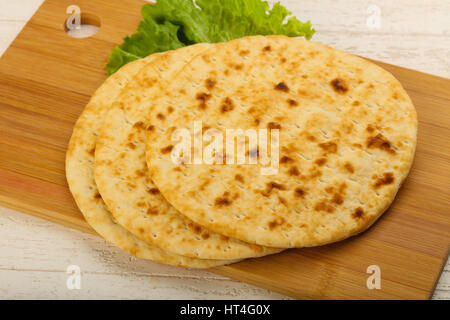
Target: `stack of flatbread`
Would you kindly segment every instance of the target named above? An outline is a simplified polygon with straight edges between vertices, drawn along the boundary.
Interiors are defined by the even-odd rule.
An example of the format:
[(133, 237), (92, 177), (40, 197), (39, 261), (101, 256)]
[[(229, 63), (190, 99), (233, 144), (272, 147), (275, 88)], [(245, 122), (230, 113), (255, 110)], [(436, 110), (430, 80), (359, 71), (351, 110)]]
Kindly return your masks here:
[[(361, 58), (306, 40), (281, 36), (253, 36), (218, 44), (200, 44), (154, 55), (128, 64), (106, 80), (94, 95), (76, 124), (67, 154), (66, 165), (68, 183), (78, 206), (90, 225), (105, 239), (137, 257), (188, 268), (205, 268), (233, 263), (240, 260), (274, 254), (286, 249), (324, 245), (344, 239), (366, 230), (388, 208), (409, 171), (414, 157), (417, 131), (417, 118), (414, 106), (399, 82), (387, 71)], [(228, 149), (228, 130), (241, 130), (244, 139), (236, 138), (237, 146)], [(271, 146), (247, 144), (252, 134), (265, 135)], [(187, 148), (179, 148), (182, 134), (194, 143)], [(213, 161), (202, 159), (212, 149)], [(239, 150), (243, 151), (244, 158), (237, 159)]]

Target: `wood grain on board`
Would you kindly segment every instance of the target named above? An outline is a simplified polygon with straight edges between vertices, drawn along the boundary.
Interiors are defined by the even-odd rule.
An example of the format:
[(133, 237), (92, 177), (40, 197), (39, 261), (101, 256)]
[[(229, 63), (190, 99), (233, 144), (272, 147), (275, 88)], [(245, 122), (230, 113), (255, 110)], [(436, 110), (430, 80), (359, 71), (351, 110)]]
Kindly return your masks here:
[[(74, 123), (93, 93), (106, 77), (104, 66), (112, 48), (120, 42), (123, 36), (134, 32), (140, 19), (140, 9), (143, 2), (135, 0), (46, 0), (0, 60), (0, 204), (87, 232), (93, 232), (77, 209), (67, 186), (64, 169), (65, 153)], [(415, 162), (410, 175), (390, 210), (368, 231), (361, 235), (336, 244), (317, 248), (299, 249), (260, 259), (251, 259), (231, 266), (216, 268), (211, 271), (298, 298), (373, 298), (391, 299), (395, 298), (420, 299), (429, 298), (448, 254), (450, 239), (450, 113), (450, 80), (390, 65), (379, 63), (401, 81), (413, 100), (419, 114), (419, 138)], [(101, 22), (100, 31), (91, 38), (75, 39), (66, 35), (64, 28), (67, 6), (77, 4), (90, 18)], [(366, 268), (371, 265), (378, 265), (381, 269), (382, 282), (380, 290), (368, 290)]]

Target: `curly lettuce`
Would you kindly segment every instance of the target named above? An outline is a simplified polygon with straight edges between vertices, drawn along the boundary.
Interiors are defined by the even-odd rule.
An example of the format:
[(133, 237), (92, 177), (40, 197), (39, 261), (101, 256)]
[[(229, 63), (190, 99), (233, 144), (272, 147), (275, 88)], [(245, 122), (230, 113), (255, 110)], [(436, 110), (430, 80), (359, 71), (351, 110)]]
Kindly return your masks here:
[(195, 0), (159, 0), (153, 5), (147, 4), (142, 7), (143, 21), (139, 24), (137, 32), (130, 36), (125, 37), (123, 43), (113, 49), (106, 68), (109, 76), (129, 62), (143, 58), (153, 53), (166, 51), (197, 43), (213, 43), (227, 41), (251, 35), (285, 35), (291, 37), (303, 37), (310, 39), (315, 31), (311, 26), (310, 22), (303, 23), (295, 17), (286, 18), (292, 13), (278, 2), (271, 9), (267, 2), (260, 0)]

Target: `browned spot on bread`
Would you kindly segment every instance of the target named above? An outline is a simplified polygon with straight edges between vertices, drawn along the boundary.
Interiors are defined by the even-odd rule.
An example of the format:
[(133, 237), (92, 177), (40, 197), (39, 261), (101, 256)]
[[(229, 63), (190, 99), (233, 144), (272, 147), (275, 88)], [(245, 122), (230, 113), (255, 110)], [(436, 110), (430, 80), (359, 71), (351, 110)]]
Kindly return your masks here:
[(281, 164), (290, 163), (294, 161), (293, 159), (287, 156), (283, 156), (280, 160), (280, 162)]
[(337, 92), (341, 94), (343, 94), (347, 92), (348, 90), (348, 88), (344, 80), (337, 78), (333, 80), (330, 83), (333, 89)]
[(211, 95), (207, 93), (201, 92), (196, 94), (196, 100), (200, 101), (199, 102), (199, 108), (203, 110), (206, 109), (207, 106), (206, 103), (211, 97)]
[(147, 128), (148, 132), (149, 130), (150, 132), (155, 130), (155, 126), (151, 125), (150, 124)]
[(324, 211), (329, 213), (333, 213), (335, 210), (335, 209), (332, 205), (328, 204), (326, 199), (323, 200), (315, 204), (314, 209), (316, 211)]
[(140, 208), (146, 207), (146, 203), (142, 201), (138, 202), (137, 201), (136, 206)]
[[(354, 125), (352, 122), (348, 121), (343, 123), (342, 124), (342, 128), (345, 133), (350, 134), (352, 132)], [(339, 131), (336, 132), (339, 133)]]
[(319, 166), (322, 166), (326, 164), (327, 160), (326, 158), (321, 158), (314, 161), (316, 162), (313, 162)]
[(371, 133), (375, 131), (375, 128), (371, 125), (369, 124), (366, 129), (367, 132)]
[(125, 106), (124, 103), (120, 102), (117, 103), (119, 107), (121, 110), (125, 110)]
[(235, 180), (240, 182), (242, 183), (246, 182), (244, 180), (244, 177), (242, 175), (238, 174), (235, 175)]
[(285, 223), (285, 219), (282, 217), (278, 217), (268, 223), (268, 226), (270, 230), (272, 230), (277, 227), (283, 225)]
[(229, 69), (226, 69), (224, 72), (224, 73), (227, 77), (230, 73)]
[(172, 106), (170, 106), (167, 108), (167, 112), (170, 114), (173, 113), (174, 109)]
[(337, 151), (337, 144), (333, 142), (328, 142), (324, 143), (320, 143), (319, 146), (321, 148), (326, 152), (329, 153), (336, 153)]
[(93, 148), (87, 152), (89, 153), (89, 154), (93, 156), (95, 155), (95, 147)]
[(354, 106), (359, 106), (360, 104), (360, 102), (359, 101), (355, 101), (351, 104)]
[(138, 230), (140, 234), (142, 234), (146, 231), (141, 227), (139, 227)]
[(347, 185), (344, 181), (339, 187), (339, 191), (340, 193), (344, 193), (347, 187)]
[(166, 147), (161, 149), (161, 153), (163, 154), (167, 154), (171, 152), (172, 151), (174, 147), (173, 145), (170, 145)]
[(306, 192), (301, 188), (297, 187), (299, 188), (297, 188), (294, 190), (294, 194), (296, 197), (300, 197), (303, 198)]
[(201, 56), (203, 57), (202, 58), (205, 62), (210, 63), (211, 61), (209, 55), (205, 54)]
[(192, 190), (187, 193), (189, 195), (187, 196), (194, 197), (196, 196), (196, 192)]
[(374, 185), (375, 188), (378, 188), (384, 185), (388, 185), (393, 183), (395, 179), (394, 176), (394, 174), (390, 172), (386, 172), (388, 173), (384, 173), (382, 178), (378, 178)]
[(271, 46), (269, 44), (267, 47), (266, 45), (263, 49), (264, 52), (268, 52), (272, 50)]
[(208, 90), (212, 90), (215, 86), (217, 83), (217, 81), (209, 78), (205, 81), (205, 85)]
[(339, 194), (334, 194), (332, 201), (337, 204), (340, 205), (344, 202), (343, 197)]
[(158, 119), (161, 120), (165, 120), (165, 116), (161, 113), (158, 113), (157, 116)]
[(170, 127), (166, 130), (166, 134), (169, 135), (173, 134), (173, 132), (175, 132), (177, 128), (178, 127), (172, 126)]
[(307, 138), (309, 141), (314, 142), (316, 141), (316, 138), (314, 136), (310, 135), (308, 135)]
[(281, 63), (284, 63), (288, 60), (284, 57), (282, 58), (281, 59)]
[(202, 239), (206, 240), (206, 239), (210, 238), (210, 234), (206, 232), (207, 233), (204, 233), (201, 235)]
[(96, 192), (94, 195), (94, 199), (98, 199), (96, 200), (101, 199), (101, 196), (99, 192)]
[(344, 183), (341, 183), (338, 189), (336, 191), (335, 188), (333, 186), (329, 186), (325, 188), (325, 192), (329, 194), (333, 194), (332, 200), (331, 201), (339, 205), (343, 203), (344, 202), (344, 198), (343, 197), (345, 194), (345, 190), (347, 187), (347, 186), (344, 181)]
[(136, 169), (135, 174), (137, 177), (141, 177), (145, 176), (146, 173), (145, 170), (137, 170)]
[(277, 123), (273, 122), (269, 122), (267, 126), (267, 128), (273, 130), (273, 129), (277, 129), (279, 130), (281, 129), (281, 125)]
[(217, 198), (216, 198), (214, 203), (216, 207), (217, 206), (222, 207), (224, 206), (228, 206), (231, 205), (232, 201), (225, 197), (219, 197)]
[(285, 198), (284, 200), (284, 198), (279, 196), (278, 199), (280, 203), (287, 207), (287, 202)]
[(396, 154), (396, 151), (391, 147), (391, 143), (381, 134), (379, 134), (373, 137), (368, 137), (366, 143), (368, 148), (378, 148), (387, 152), (391, 154)]
[(354, 169), (353, 165), (349, 162), (347, 162), (344, 164), (344, 168), (350, 173), (354, 173)]
[(284, 116), (276, 116), (275, 115), (274, 120), (279, 121), (283, 121), (285, 119)]
[(320, 170), (315, 169), (317, 168), (313, 168), (310, 172), (309, 176), (306, 178), (310, 179), (314, 179), (318, 177), (322, 176), (322, 171)]
[(293, 99), (288, 99), (288, 101), (287, 99), (288, 103), (291, 107), (295, 107), (299, 105), (297, 101)]
[(135, 189), (136, 188), (136, 184), (128, 182), (127, 181), (127, 186), (132, 189)]
[(294, 176), (298, 176), (300, 173), (297, 167), (295, 166), (294, 166), (290, 168), (289, 171), (289, 175)]
[(269, 197), (273, 190), (274, 189), (282, 190), (286, 190), (285, 186), (281, 184), (274, 182), (268, 182), (270, 183), (266, 183), (266, 190), (265, 190), (261, 192), (263, 196), (268, 197)]
[(283, 82), (278, 83), (275, 87), (275, 90), (278, 90), (284, 92), (288, 92), (290, 91), (288, 86)]
[(232, 67), (236, 70), (242, 70), (243, 68), (243, 64), (236, 64)]
[(269, 182), (271, 183), (267, 183), (267, 185), (270, 189), (274, 189), (285, 190), (285, 187), (281, 184), (274, 182)]
[(158, 210), (154, 208), (148, 208), (146, 212), (148, 216), (149, 215), (158, 215)]
[(303, 79), (307, 79), (308, 77), (309, 76), (304, 74), (301, 76)]
[(133, 126), (133, 128), (135, 128), (140, 130), (145, 129), (145, 125), (144, 122), (140, 121), (136, 122)]
[(200, 226), (195, 224), (189, 223), (189, 225), (188, 225), (195, 234), (199, 234), (201, 232), (201, 228)]
[(240, 56), (248, 55), (250, 52), (249, 50), (241, 50), (239, 53)]
[(153, 195), (159, 194), (160, 192), (158, 188), (151, 188), (148, 190), (148, 194), (149, 193)]
[(130, 142), (127, 144), (127, 148), (128, 147), (133, 150), (136, 149), (136, 145), (134, 143)]
[(223, 113), (231, 111), (234, 109), (234, 104), (230, 97), (226, 97), (222, 102), (221, 108), (221, 112)]
[(204, 190), (211, 182), (211, 180), (209, 179), (205, 179), (207, 180), (204, 180), (202, 184), (201, 184), (199, 188), (200, 190)]
[(153, 78), (145, 77), (143, 80), (144, 86), (149, 88), (153, 86), (156, 80)]
[(355, 209), (352, 215), (353, 218), (355, 219), (359, 219), (363, 218), (364, 214), (363, 208), (359, 207)]

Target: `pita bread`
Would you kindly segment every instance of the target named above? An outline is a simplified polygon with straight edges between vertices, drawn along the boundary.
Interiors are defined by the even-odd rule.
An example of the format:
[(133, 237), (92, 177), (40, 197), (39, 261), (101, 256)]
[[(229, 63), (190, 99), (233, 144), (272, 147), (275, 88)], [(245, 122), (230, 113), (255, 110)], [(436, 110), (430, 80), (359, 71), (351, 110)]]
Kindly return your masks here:
[[(267, 246), (290, 248), (322, 245), (344, 239), (367, 229), (388, 208), (408, 173), (414, 158), (417, 130), (417, 116), (413, 104), (399, 82), (387, 71), (366, 60), (315, 42), (278, 36), (255, 36), (216, 45), (192, 60), (148, 107), (149, 116), (152, 120), (148, 125), (146, 151), (147, 161), (152, 179), (165, 198), (179, 211), (197, 223), (216, 232), (251, 243)], [(277, 173), (263, 176), (261, 161), (256, 165), (185, 164), (179, 165), (170, 158), (175, 147), (172, 137), (174, 130), (187, 129), (192, 135), (194, 122), (200, 119), (205, 126), (223, 131), (227, 129), (258, 129), (279, 130), (279, 167)], [(140, 73), (141, 79), (150, 79), (155, 70), (151, 65)], [(262, 154), (259, 150), (247, 150), (252, 158)], [(224, 156), (230, 150), (223, 150)]]
[[(149, 177), (145, 156), (145, 135), (147, 119), (147, 102), (157, 97), (171, 81), (177, 81), (177, 73), (194, 57), (210, 47), (208, 44), (199, 44), (163, 54), (154, 59), (152, 77), (143, 79), (138, 75), (122, 92), (107, 115), (97, 143), (95, 157), (95, 179), (101, 195), (116, 220), (137, 237), (151, 245), (157, 246), (164, 250), (189, 257), (205, 259), (240, 259), (265, 255), (280, 252), (281, 249), (269, 248), (247, 243), (212, 232), (198, 225), (175, 210), (164, 198)], [(102, 101), (111, 105), (112, 99)]]
[(98, 89), (83, 112), (76, 124), (73, 133), (68, 149), (66, 159), (66, 173), (69, 186), (76, 202), (85, 218), (92, 228), (108, 241), (126, 251), (134, 256), (176, 266), (192, 268), (207, 268), (231, 263), (236, 261), (194, 259), (166, 252), (154, 246), (149, 245), (134, 236), (124, 228), (115, 222), (103, 201), (99, 193), (94, 180), (94, 153), (96, 140), (104, 117), (110, 105), (104, 102), (109, 101), (115, 97), (131, 78), (135, 74), (146, 64), (151, 62), (157, 56), (151, 56), (145, 59), (128, 64), (106, 80), (102, 86)]

